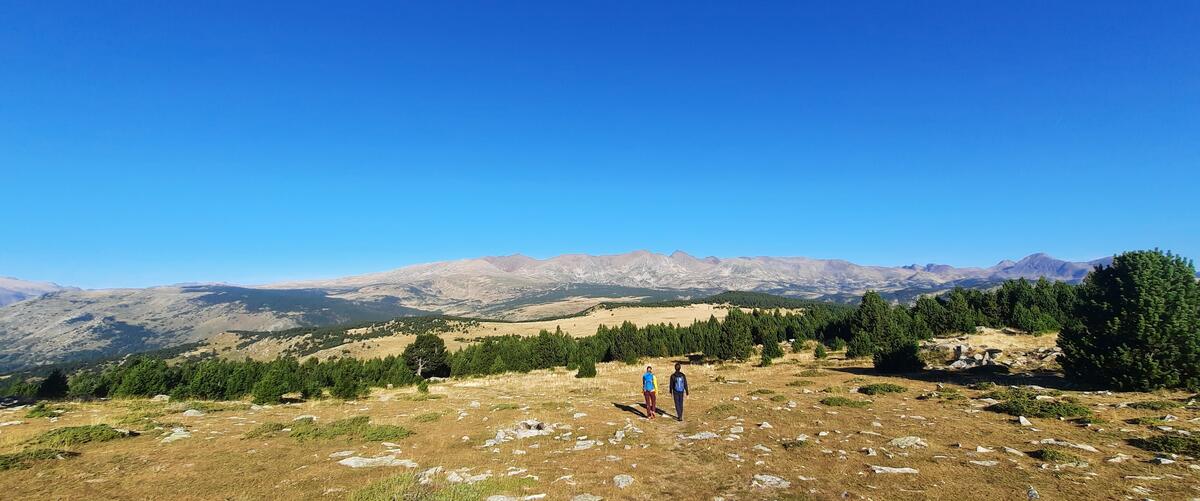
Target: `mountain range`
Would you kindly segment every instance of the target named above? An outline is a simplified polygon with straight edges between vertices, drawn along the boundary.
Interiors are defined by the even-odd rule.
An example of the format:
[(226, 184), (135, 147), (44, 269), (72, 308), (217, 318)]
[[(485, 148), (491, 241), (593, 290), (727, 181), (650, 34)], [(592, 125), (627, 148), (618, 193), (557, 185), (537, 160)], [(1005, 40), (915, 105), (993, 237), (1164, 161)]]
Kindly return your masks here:
[(84, 290), (12, 279), (0, 280), (0, 297), (12, 303), (0, 307), (0, 371), (40, 364), (138, 352), (199, 341), (228, 330), (277, 330), (294, 327), (346, 323), (434, 313), (516, 320), (572, 313), (603, 301), (693, 298), (728, 290), (756, 291), (795, 297), (850, 302), (872, 288), (892, 300), (906, 302), (921, 294), (936, 294), (957, 286), (986, 288), (1006, 279), (1024, 277), (1078, 282), (1096, 265), (1109, 263), (1111, 258), (1071, 263), (1041, 253), (983, 268), (964, 268), (935, 264), (890, 267), (858, 265), (844, 260), (785, 257), (696, 258), (679, 250), (669, 255), (637, 251), (618, 255), (569, 254), (546, 259), (515, 255), (418, 264), (389, 271), (334, 279), (290, 282), (243, 287), (227, 285), (184, 285), (129, 289)]

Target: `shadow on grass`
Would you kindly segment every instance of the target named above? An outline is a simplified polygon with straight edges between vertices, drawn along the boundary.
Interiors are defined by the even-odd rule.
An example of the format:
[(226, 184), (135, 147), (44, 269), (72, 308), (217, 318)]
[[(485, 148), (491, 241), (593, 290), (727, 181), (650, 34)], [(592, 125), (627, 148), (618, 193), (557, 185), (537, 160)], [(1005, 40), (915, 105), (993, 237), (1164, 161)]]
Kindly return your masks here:
[(1092, 391), (1104, 388), (1065, 380), (1061, 373), (1048, 371), (1016, 373), (1008, 373), (1005, 366), (981, 366), (976, 368), (961, 370), (934, 369), (905, 373), (894, 373), (882, 372), (870, 367), (825, 367), (826, 370), (862, 376), (894, 377), (926, 382), (955, 384), (964, 386), (977, 383), (989, 382), (1002, 386), (1025, 385), (1034, 385), (1050, 389), (1081, 391)]

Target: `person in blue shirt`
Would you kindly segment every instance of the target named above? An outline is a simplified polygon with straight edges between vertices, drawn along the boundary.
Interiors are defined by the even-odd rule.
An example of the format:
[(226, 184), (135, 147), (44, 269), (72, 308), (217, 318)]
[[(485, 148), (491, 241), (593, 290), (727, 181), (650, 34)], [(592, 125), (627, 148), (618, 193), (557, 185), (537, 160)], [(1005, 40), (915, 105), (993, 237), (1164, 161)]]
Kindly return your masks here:
[(658, 385), (656, 377), (653, 373), (652, 366), (647, 366), (646, 371), (642, 377), (642, 389), (645, 400), (645, 407), (646, 405), (648, 419), (654, 419), (655, 415), (657, 411), (656, 406), (656, 394)]
[(675, 372), (670, 376), (669, 385), (669, 390), (673, 397), (676, 413), (676, 418), (679, 422), (683, 420), (684, 397), (689, 394), (689, 389), (686, 377), (681, 371), (681, 363), (675, 363)]

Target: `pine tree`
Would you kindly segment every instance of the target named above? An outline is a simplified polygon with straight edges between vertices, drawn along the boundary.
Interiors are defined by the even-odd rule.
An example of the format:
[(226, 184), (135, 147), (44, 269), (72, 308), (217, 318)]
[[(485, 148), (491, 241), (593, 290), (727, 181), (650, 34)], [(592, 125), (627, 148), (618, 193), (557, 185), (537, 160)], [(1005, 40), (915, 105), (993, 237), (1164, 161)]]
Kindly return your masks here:
[(595, 363), (591, 356), (585, 356), (579, 360), (579, 367), (575, 377), (578, 378), (594, 378), (597, 374)]
[(39, 383), (37, 390), (37, 397), (44, 399), (56, 399), (66, 397), (69, 388), (67, 379), (61, 370), (54, 369), (48, 376)]
[(1147, 391), (1162, 388), (1200, 388), (1200, 287), (1197, 283), (1193, 263), (1181, 257), (1155, 250), (1130, 252), (1116, 256), (1110, 266), (1099, 266), (1086, 277), (1078, 290), (1074, 313), (1076, 319), (1063, 329), (1057, 341), (1064, 354), (1058, 359), (1068, 377), (1121, 390)]
[(441, 376), (449, 375), (449, 367), (447, 363), (447, 356), (444, 341), (435, 334), (425, 333), (417, 336), (413, 343), (406, 347), (402, 354), (407, 365), (418, 377)]
[(823, 343), (818, 342), (814, 350), (814, 358), (819, 360), (827, 358), (828, 354), (826, 349)]

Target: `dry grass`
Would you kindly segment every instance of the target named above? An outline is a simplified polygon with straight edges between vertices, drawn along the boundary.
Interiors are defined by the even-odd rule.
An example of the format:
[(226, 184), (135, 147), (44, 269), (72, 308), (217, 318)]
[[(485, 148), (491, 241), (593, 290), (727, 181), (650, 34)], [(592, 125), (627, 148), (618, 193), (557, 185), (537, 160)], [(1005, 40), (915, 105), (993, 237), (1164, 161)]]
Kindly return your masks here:
[[(582, 380), (548, 371), (449, 381), (430, 389), (441, 399), (413, 400), (413, 389), (377, 390), (360, 402), (319, 401), (251, 409), (243, 405), (218, 404), (220, 410), (201, 417), (182, 417), (163, 404), (137, 400), (82, 403), (68, 407), (55, 424), (42, 418), (0, 428), (0, 454), (17, 467), (0, 472), (5, 499), (381, 499), (474, 500), (497, 494), (517, 496), (544, 494), (553, 501), (588, 492), (609, 499), (840, 499), (844, 491), (850, 499), (1023, 499), (1030, 484), (1046, 499), (1200, 498), (1200, 477), (1183, 456), (1173, 465), (1153, 465), (1147, 461), (1162, 451), (1196, 456), (1195, 442), (1177, 434), (1138, 426), (1123, 432), (1124, 422), (1150, 413), (1124, 405), (1132, 402), (1185, 400), (1190, 394), (1102, 394), (1069, 390), (1040, 392), (1054, 401), (1084, 406), (1108, 421), (1085, 426), (1076, 421), (1034, 417), (1034, 427), (1018, 426), (1009, 415), (986, 411), (985, 393), (1008, 397), (1026, 395), (1008, 387), (1016, 381), (1063, 388), (1054, 378), (1013, 377), (983, 391), (969, 388), (980, 376), (954, 376), (908, 379), (873, 373), (865, 362), (832, 362), (804, 376), (813, 386), (793, 386), (799, 369), (789, 364), (717, 372), (713, 366), (684, 366), (693, 384), (684, 421), (640, 418), (639, 366), (599, 364), (597, 378)], [(55, 428), (117, 423), (132, 415), (152, 421), (172, 420), (186, 427), (193, 437), (163, 444), (158, 430), (135, 437), (63, 447), (80, 455), (62, 460), (18, 458), (35, 438)], [(908, 392), (879, 395), (867, 407), (825, 406), (821, 399), (840, 398), (858, 402), (863, 395), (814, 391), (821, 388), (844, 388), (853, 377), (906, 387)], [(498, 430), (525, 418), (563, 425), (552, 434), (481, 447)], [(421, 470), (435, 466), (493, 475), (474, 486), (447, 483), (443, 474), (427, 487), (413, 481)], [(330, 455), (346, 451), (363, 458), (390, 455), (419, 463), (419, 467), (347, 468)], [(398, 441), (366, 433), (332, 433), (341, 429), (358, 429), (359, 416), (369, 417), (368, 426), (402, 427), (413, 433)], [(1169, 426), (1199, 435), (1200, 409), (1179, 406)], [(751, 487), (754, 474), (774, 474), (791, 482), (791, 488), (773, 491)], [(875, 475), (868, 465), (915, 467), (917, 475)], [(888, 442), (902, 436), (920, 436), (928, 447), (899, 449)], [(27, 409), (0, 409), (0, 422), (22, 420)], [(635, 487), (619, 490), (612, 483), (614, 474), (632, 474)], [(1027, 452), (1050, 450), (1048, 459), (1004, 453), (1001, 446)], [(312, 439), (302, 441), (282, 430), (311, 427)], [(708, 431), (721, 438), (685, 441), (678, 437)], [(630, 423), (644, 432), (627, 431), (622, 443), (607, 443)], [(811, 354), (788, 354), (786, 361), (809, 362)], [(579, 437), (602, 443), (576, 451)], [(1094, 446), (1099, 452), (1060, 446), (1061, 442)], [(659, 405), (673, 414), (669, 396), (661, 395)], [(1104, 460), (1120, 453), (1132, 460), (1111, 463)], [(717, 374), (746, 383), (715, 383)], [(312, 424), (293, 420), (304, 414), (318, 417)], [(971, 460), (999, 461), (994, 467), (971, 464)], [(786, 395), (793, 407), (769, 396)], [(1079, 461), (1065, 461), (1058, 453), (1070, 454)], [(40, 452), (46, 459), (66, 456)], [(740, 426), (739, 438), (726, 440)], [(997, 452), (975, 452), (978, 445)], [(916, 398), (936, 392), (940, 398)], [(670, 365), (666, 359), (648, 363)]]

